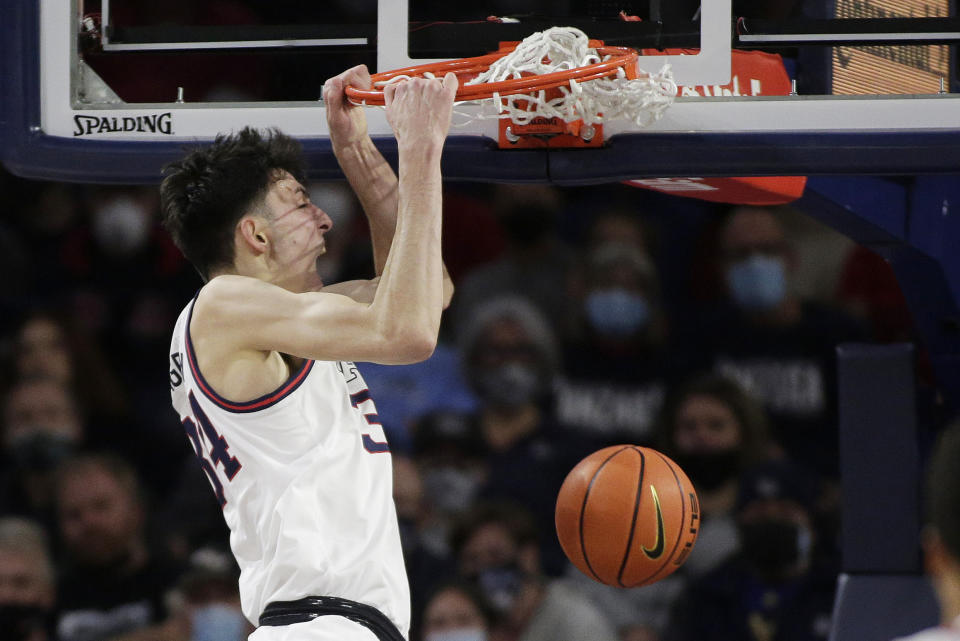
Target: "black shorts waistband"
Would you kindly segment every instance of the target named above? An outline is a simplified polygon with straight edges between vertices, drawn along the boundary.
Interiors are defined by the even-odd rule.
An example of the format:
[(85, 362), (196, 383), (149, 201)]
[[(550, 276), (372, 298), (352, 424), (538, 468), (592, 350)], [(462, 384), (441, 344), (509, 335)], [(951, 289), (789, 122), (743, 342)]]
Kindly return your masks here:
[(259, 626), (281, 626), (310, 621), (321, 616), (335, 615), (345, 617), (370, 629), (380, 641), (407, 641), (394, 623), (385, 615), (375, 607), (339, 597), (321, 596), (310, 596), (295, 601), (271, 602), (265, 608), (259, 619)]

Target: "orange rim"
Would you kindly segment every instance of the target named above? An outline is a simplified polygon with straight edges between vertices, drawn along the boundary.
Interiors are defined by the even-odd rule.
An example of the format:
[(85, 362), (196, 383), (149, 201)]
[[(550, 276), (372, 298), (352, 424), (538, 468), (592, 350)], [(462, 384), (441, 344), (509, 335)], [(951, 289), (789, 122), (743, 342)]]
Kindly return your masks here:
[[(570, 80), (588, 81), (616, 74), (619, 68), (627, 68), (631, 63), (635, 64), (638, 54), (635, 50), (624, 47), (597, 46), (596, 50), (599, 56), (611, 56), (607, 60), (586, 66), (539, 75), (532, 75), (496, 82), (471, 85), (460, 84), (455, 98), (458, 102), (491, 98), (496, 94), (506, 96), (548, 89), (568, 84)], [(466, 76), (471, 78), (488, 69), (491, 64), (511, 52), (514, 45), (497, 52), (481, 56), (418, 65), (371, 75), (372, 84), (388, 81), (400, 75), (421, 76), (428, 72), (441, 77), (450, 71), (459, 77)], [(347, 86), (345, 93), (353, 102), (382, 107), (385, 103), (383, 89), (365, 90)], [(633, 74), (627, 69), (627, 75), (632, 78)]]

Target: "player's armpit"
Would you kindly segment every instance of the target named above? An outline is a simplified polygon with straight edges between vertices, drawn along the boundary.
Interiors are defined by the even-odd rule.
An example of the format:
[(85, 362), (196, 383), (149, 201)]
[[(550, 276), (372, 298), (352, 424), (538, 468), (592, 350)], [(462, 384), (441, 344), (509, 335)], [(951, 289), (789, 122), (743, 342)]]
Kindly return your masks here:
[(324, 286), (321, 291), (327, 293), (339, 294), (350, 298), (357, 302), (364, 303), (371, 303), (374, 298), (380, 278), (376, 277), (369, 280), (355, 280), (332, 284)]
[(389, 364), (402, 364), (416, 362), (430, 357), (437, 339), (427, 331), (395, 322), (372, 305), (358, 302), (346, 296), (325, 291), (296, 294), (257, 279), (231, 275), (214, 278), (203, 288), (195, 304), (191, 328), (195, 343), (202, 340), (207, 358), (228, 360), (232, 354), (247, 350), (274, 351), (310, 359), (331, 361), (340, 360), (365, 361)]
[[(346, 281), (324, 286), (321, 292), (340, 294), (362, 303), (372, 303), (381, 277), (376, 277), (369, 280), (360, 280)], [(451, 301), (455, 286), (444, 268), (443, 293), (443, 308), (447, 309)]]

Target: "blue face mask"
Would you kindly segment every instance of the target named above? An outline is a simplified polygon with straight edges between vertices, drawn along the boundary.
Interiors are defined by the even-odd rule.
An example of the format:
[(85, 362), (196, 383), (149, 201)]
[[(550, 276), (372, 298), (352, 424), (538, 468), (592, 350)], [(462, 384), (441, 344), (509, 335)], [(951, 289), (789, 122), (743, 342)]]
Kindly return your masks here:
[(628, 337), (646, 326), (649, 321), (650, 311), (649, 304), (643, 295), (620, 288), (596, 290), (589, 294), (586, 300), (586, 310), (588, 319), (592, 327), (601, 334), (616, 337)]
[(243, 614), (237, 608), (222, 604), (216, 604), (195, 609), (192, 619), (192, 630), (191, 641), (245, 641), (247, 637), (247, 621)]
[(737, 306), (750, 311), (763, 311), (772, 309), (784, 300), (787, 288), (785, 266), (781, 258), (755, 254), (733, 265), (728, 270), (726, 276), (730, 293)]
[(425, 641), (487, 641), (487, 633), (481, 628), (459, 628), (453, 630), (430, 633), (425, 636)]

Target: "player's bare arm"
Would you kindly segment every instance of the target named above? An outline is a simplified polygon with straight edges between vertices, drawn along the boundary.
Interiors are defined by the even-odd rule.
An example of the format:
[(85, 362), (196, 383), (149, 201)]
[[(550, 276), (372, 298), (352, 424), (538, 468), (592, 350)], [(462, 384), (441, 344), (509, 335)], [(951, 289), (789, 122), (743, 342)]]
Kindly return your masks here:
[[(443, 80), (414, 80), (389, 88), (387, 95), (387, 117), (397, 136), (400, 164), (396, 226), (391, 247), (372, 300), (369, 305), (326, 290), (302, 292), (277, 282), (280, 270), (273, 264), (283, 240), (276, 237), (269, 222), (259, 216), (246, 216), (240, 221), (237, 241), (243, 251), (238, 251), (239, 274), (221, 275), (211, 280), (198, 297), (191, 326), (199, 365), (215, 389), (228, 398), (239, 400), (269, 391), (286, 378), (289, 368), (280, 355), (321, 360), (358, 360), (392, 364), (415, 362), (427, 358), (435, 347), (444, 299), (444, 279), (440, 253), (441, 211), (440, 153), (448, 130), (457, 80), (451, 73)], [(281, 184), (277, 198), (284, 198), (286, 192)]]
[[(343, 91), (349, 86), (368, 88), (372, 85), (366, 65), (358, 65), (328, 80), (324, 86), (323, 95), (332, 146), (341, 168), (358, 197), (367, 216), (371, 232), (376, 273), (381, 274), (387, 259), (396, 227), (399, 187), (397, 176), (369, 137), (364, 108), (349, 103)], [(448, 306), (454, 290), (453, 284), (444, 265), (444, 309)]]

